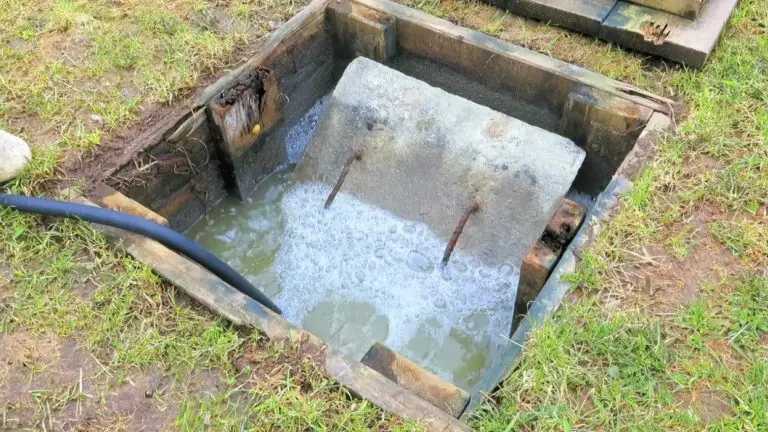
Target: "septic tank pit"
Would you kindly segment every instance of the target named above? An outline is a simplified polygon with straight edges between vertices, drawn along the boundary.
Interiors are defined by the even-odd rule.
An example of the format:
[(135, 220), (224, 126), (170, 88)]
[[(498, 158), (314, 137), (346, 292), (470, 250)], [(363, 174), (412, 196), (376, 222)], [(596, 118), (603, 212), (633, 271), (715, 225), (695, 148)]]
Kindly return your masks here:
[[(432, 429), (464, 428), (457, 418), (465, 419), (516, 365), (527, 333), (559, 304), (568, 287), (559, 278), (573, 269), (576, 251), (596, 233), (595, 221), (602, 217), (646, 160), (654, 134), (670, 126), (671, 102), (638, 89), (385, 0), (317, 1), (279, 28), (250, 61), (221, 79), (190, 103), (188, 113), (164, 119), (138, 139), (144, 143), (125, 165), (107, 171), (103, 182), (94, 187), (88, 197), (101, 205), (148, 215), (200, 241), (230, 263), (274, 299), (281, 295), (279, 260), (287, 230), (302, 240), (300, 244), (315, 243), (350, 252), (314, 265), (347, 289), (339, 298), (311, 292), (312, 276), (306, 275), (306, 292), (312, 307), (287, 309), (286, 317), (277, 316), (186, 259), (149, 240), (123, 235), (126, 250), (183, 290), (235, 324), (256, 327), (272, 338), (291, 338), (324, 351), (325, 372), (357, 394), (406, 418), (421, 419)], [(365, 56), (416, 80), (571, 141), (585, 152), (583, 165), (547, 215), (539, 233), (516, 263), (484, 267), (482, 256), (462, 247), (462, 240), (470, 242), (484, 210), (462, 200), (438, 230), (433, 223), (406, 218), (386, 205), (372, 205), (355, 188), (356, 163), (363, 167), (367, 159), (348, 152), (340, 156), (333, 176), (315, 184), (295, 177), (291, 167), (302, 162), (303, 148), (313, 140), (313, 128), (321, 122), (331, 94), (352, 59)], [(477, 314), (433, 313), (398, 329), (389, 322), (401, 311), (403, 302), (371, 305), (354, 287), (377, 288), (397, 280), (401, 298), (415, 293), (421, 300), (437, 288), (454, 294), (484, 286), (483, 274), (502, 292), (495, 309), (477, 298)], [(340, 257), (355, 257), (355, 245), (376, 244), (378, 234), (391, 247), (364, 257), (373, 266), (368, 273), (345, 269)], [(346, 161), (352, 166), (328, 209), (324, 207)], [(456, 272), (453, 285), (443, 285), (441, 259), (447, 254), (447, 270)], [(484, 339), (490, 334), (510, 336), (504, 343), (490, 344)], [(381, 221), (383, 231), (370, 230), (373, 221)], [(475, 270), (472, 277), (459, 276), (463, 268)], [(526, 141), (526, 152), (537, 152), (535, 144)], [(448, 254), (451, 239), (458, 230), (455, 248)], [(511, 200), (522, 209), (529, 203)], [(443, 304), (431, 298), (434, 310)]]

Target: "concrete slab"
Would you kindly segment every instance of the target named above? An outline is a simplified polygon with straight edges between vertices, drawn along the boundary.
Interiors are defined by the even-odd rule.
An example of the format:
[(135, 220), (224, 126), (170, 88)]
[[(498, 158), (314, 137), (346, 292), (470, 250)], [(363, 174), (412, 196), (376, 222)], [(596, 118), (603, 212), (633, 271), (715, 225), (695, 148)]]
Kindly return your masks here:
[(476, 202), (481, 210), (471, 215), (456, 247), (471, 252), (487, 264), (513, 263), (517, 266), (541, 234), (572, 182), (585, 157), (584, 151), (567, 139), (436, 88), (368, 59), (358, 58), (348, 66), (331, 97), (318, 129), (296, 171), (298, 181), (319, 181), (335, 184), (351, 153), (362, 152), (361, 158), (352, 162), (341, 190), (392, 212), (405, 219), (426, 223), (439, 237), (448, 241), (460, 217)]

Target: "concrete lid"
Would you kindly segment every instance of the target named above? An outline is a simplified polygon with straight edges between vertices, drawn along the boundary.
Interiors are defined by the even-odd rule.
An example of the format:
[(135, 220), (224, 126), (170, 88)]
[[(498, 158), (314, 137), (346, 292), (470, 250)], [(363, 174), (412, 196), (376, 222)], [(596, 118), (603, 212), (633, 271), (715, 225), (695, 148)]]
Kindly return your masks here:
[(561, 199), (569, 189), (584, 159), (584, 151), (565, 138), (446, 92), (368, 59), (356, 58), (346, 69), (331, 97), (327, 109), (309, 146), (297, 169), (297, 178), (301, 181), (321, 180), (333, 185), (352, 150), (362, 150), (362, 160), (353, 162), (341, 190), (392, 212), (403, 218), (427, 223), (439, 237), (449, 239), (461, 215), (476, 201), (482, 209), (470, 218), (457, 244), (458, 248), (471, 251), (490, 264), (507, 262), (518, 264), (543, 231)]

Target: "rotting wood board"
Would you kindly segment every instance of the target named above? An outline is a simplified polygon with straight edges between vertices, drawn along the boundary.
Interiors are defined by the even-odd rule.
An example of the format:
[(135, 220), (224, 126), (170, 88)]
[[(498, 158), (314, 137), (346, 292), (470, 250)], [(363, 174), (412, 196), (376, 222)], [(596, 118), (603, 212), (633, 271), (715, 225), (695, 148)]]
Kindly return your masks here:
[(534, 301), (549, 277), (563, 251), (564, 246), (570, 243), (583, 222), (587, 210), (580, 204), (568, 199), (563, 199), (541, 237), (528, 252), (521, 266), (516, 305), (516, 314), (520, 307), (527, 308), (528, 303)]
[(449, 414), (457, 416), (463, 411), (469, 400), (469, 394), (462, 389), (448, 382), (436, 375), (428, 371), (418, 364), (402, 355), (392, 350), (380, 342), (375, 342), (360, 362), (375, 370), (392, 381), (414, 393)]

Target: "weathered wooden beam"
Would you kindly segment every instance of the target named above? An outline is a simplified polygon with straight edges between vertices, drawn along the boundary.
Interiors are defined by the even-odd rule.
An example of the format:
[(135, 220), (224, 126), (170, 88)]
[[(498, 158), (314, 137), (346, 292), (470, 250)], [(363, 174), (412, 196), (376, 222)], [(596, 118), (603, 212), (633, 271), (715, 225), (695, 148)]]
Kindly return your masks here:
[(738, 0), (707, 0), (695, 20), (688, 19), (666, 12), (635, 4), (620, 1), (604, 22), (600, 34), (601, 38), (617, 43), (621, 46), (656, 55), (699, 68), (703, 66), (708, 56), (713, 49)]
[[(228, 183), (241, 198), (247, 196), (260, 181), (286, 160), (285, 139), (289, 126), (301, 117), (312, 104), (332, 87), (333, 68), (335, 59), (332, 44), (325, 17), (326, 0), (319, 0), (313, 2), (279, 28), (268, 40), (262, 50), (256, 53), (246, 64), (224, 77), (205, 91), (209, 116), (218, 124), (227, 167), (223, 170)], [(255, 90), (238, 95), (237, 88), (248, 87), (249, 78), (260, 71), (270, 71), (264, 75), (264, 93)], [(236, 106), (221, 102), (230, 100), (229, 95), (233, 93), (238, 99)], [(226, 136), (241, 138), (234, 141)]]
[(167, 219), (110, 187), (103, 183), (97, 183), (91, 189), (88, 195), (93, 201), (103, 207), (145, 218), (161, 225), (168, 226)]
[(232, 86), (212, 101), (209, 105), (209, 115), (213, 122), (217, 126), (220, 139), (219, 146), (230, 160), (234, 160), (249, 147), (257, 142), (261, 134), (267, 132), (282, 119), (281, 104), (281, 95), (276, 75), (264, 67), (256, 67), (243, 76)]
[(641, 5), (675, 14), (691, 20), (695, 19), (702, 7), (704, 0), (629, 0), (632, 2)]
[(558, 261), (564, 249), (573, 238), (583, 222), (587, 210), (580, 204), (568, 199), (563, 199), (541, 237), (530, 250), (525, 258), (521, 267), (516, 305), (516, 309), (526, 308), (528, 303), (534, 301), (549, 277)]
[(616, 170), (630, 151), (653, 111), (606, 92), (582, 85), (575, 85), (568, 95), (563, 112), (560, 134), (569, 138), (586, 151), (586, 158), (573, 185), (579, 191), (595, 195), (605, 188), (610, 181)]
[(492, 4), (520, 15), (529, 17), (549, 24), (574, 30), (587, 34), (595, 36), (599, 34), (601, 24), (615, 5), (617, 0), (487, 0)]
[(618, 168), (615, 175), (624, 177), (633, 180), (640, 173), (655, 150), (655, 143), (658, 141), (675, 126), (673, 119), (664, 114), (656, 112), (652, 114), (646, 125), (640, 135), (637, 139), (633, 148)]
[(384, 64), (395, 55), (397, 51), (396, 27), (394, 19), (388, 15), (355, 3), (343, 2), (331, 2), (326, 9), (326, 17), (331, 26), (336, 48), (341, 51), (341, 55), (348, 58), (360, 56), (368, 57)]
[(457, 417), (462, 413), (469, 400), (469, 394), (462, 389), (444, 380), (438, 376), (428, 371), (421, 366), (402, 355), (393, 351), (380, 342), (376, 342), (364, 356), (361, 362), (401, 386), (407, 389), (452, 416)]

